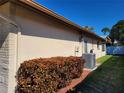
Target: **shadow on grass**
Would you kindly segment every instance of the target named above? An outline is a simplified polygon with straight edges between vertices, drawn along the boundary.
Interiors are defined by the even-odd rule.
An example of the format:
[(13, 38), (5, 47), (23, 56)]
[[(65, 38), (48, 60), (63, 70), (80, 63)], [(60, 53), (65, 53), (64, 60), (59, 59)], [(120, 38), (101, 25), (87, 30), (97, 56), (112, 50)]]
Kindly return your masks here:
[(124, 93), (124, 56), (114, 56), (112, 57), (106, 61), (100, 66), (90, 74), (89, 74), (85, 80), (84, 80), (79, 84), (72, 90), (71, 90), (66, 93)]

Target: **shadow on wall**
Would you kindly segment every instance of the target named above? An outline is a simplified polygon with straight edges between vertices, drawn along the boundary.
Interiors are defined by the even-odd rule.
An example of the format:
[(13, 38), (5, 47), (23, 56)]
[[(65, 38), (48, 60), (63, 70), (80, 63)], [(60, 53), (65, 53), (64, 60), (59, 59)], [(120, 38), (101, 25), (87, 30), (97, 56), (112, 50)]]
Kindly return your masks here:
[(6, 22), (2, 22), (0, 19), (0, 48), (2, 48), (3, 44), (4, 44), (6, 39), (7, 39), (9, 32), (8, 33), (9, 29), (8, 24)]
[[(7, 41), (7, 38), (10, 32), (12, 33), (16, 33), (17, 35), (17, 33), (19, 29), (19, 28), (15, 22), (13, 21), (8, 17), (2, 14), (0, 14), (0, 49), (5, 42), (6, 39)], [(4, 47), (5, 47), (5, 46), (4, 45)]]

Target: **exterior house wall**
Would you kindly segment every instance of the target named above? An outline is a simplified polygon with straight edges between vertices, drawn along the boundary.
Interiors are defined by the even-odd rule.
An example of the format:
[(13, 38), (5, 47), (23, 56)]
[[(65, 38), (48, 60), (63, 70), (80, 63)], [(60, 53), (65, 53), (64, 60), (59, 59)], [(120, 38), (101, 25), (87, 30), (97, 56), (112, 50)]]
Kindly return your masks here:
[(103, 51), (101, 42), (99, 42), (99, 48), (97, 48), (97, 44), (98, 40), (94, 40), (94, 51), (96, 55), (96, 59), (97, 58), (104, 56), (106, 53), (106, 48), (105, 51)]
[(8, 16), (9, 14), (9, 3), (4, 4), (6, 5), (1, 5), (0, 7), (0, 91), (3, 93), (8, 93), (8, 81), (9, 75), (8, 77), (9, 70), (9, 66), (8, 68), (9, 64), (9, 30), (5, 27), (7, 26), (5, 21), (1, 18), (2, 15), (4, 15)]
[(9, 39), (8, 32), (4, 29), (3, 25), (4, 27), (4, 25), (1, 21), (0, 19), (0, 91), (2, 91), (2, 93), (7, 93), (8, 85), (8, 73), (9, 69), (8, 71), (9, 61)]
[[(82, 42), (87, 41), (87, 51), (88, 49), (87, 53), (90, 53), (90, 50), (93, 49), (93, 53), (97, 54), (96, 55), (96, 58), (98, 58), (103, 56), (107, 53), (104, 51), (102, 51), (102, 45), (100, 41), (99, 48), (98, 50), (97, 45), (98, 40), (97, 39), (86, 36), (84, 36), (83, 40), (84, 41)], [(85, 53), (85, 46), (84, 45), (86, 44), (83, 44), (83, 53)]]
[(9, 3), (6, 3), (0, 6), (0, 91), (3, 93), (15, 93), (15, 88), (16, 82), (15, 78), (17, 69), (16, 66), (17, 68), (17, 62), (16, 64), (17, 60), (17, 34), (18, 30), (16, 26), (14, 24), (10, 19), (11, 15), (10, 17), (11, 9), (11, 3), (7, 2)]
[[(81, 42), (79, 42), (80, 33), (73, 30), (68, 27), (64, 26), (57, 22), (55, 22), (48, 18), (43, 15), (42, 17), (38, 14), (31, 11), (22, 7), (14, 5), (13, 3), (7, 3), (1, 6), (0, 7), (0, 15), (6, 16), (5, 17), (15, 21), (18, 25), (20, 29), (21, 30), (17, 29), (15, 25), (11, 24), (11, 22), (7, 22), (7, 19), (3, 20), (8, 24), (5, 25), (5, 32), (2, 32), (2, 36), (0, 40), (3, 40), (4, 37), (4, 41), (4, 42), (0, 44), (2, 45), (0, 48), (0, 71), (1, 69), (0, 76), (0, 91), (2, 91), (2, 93), (15, 93), (16, 80), (15, 78), (17, 70), (21, 62), (34, 58), (44, 57), (61, 56), (81, 56), (82, 53), (81, 48), (82, 50)], [(79, 48), (79, 52), (77, 53), (75, 52), (76, 48)], [(3, 37), (6, 32), (9, 34), (7, 35), (9, 36)], [(6, 27), (8, 27), (10, 28), (6, 28)]]
[[(19, 44), (20, 50), (19, 48), (20, 54), (19, 52), (20, 58), (20, 63), (26, 60), (32, 59), (34, 58), (45, 57), (62, 56), (82, 56), (82, 43), (78, 41), (81, 35), (78, 31), (75, 31), (75, 30), (52, 19), (48, 17), (41, 14), (39, 16), (39, 14), (34, 12), (29, 9), (24, 8), (20, 6), (16, 6), (15, 4), (16, 8), (15, 15), (15, 20), (18, 24), (20, 26), (21, 32), (19, 40), (20, 41)], [(79, 52), (75, 52), (78, 48), (79, 50)]]
[[(16, 64), (17, 60), (17, 35), (16, 31), (17, 29), (14, 25), (10, 24), (6, 21), (4, 20), (2, 25), (1, 26), (3, 27), (0, 27), (1, 28), (0, 31), (0, 91), (2, 91), (2, 93), (13, 93), (15, 92), (15, 88), (16, 82), (15, 78), (17, 70), (17, 62)], [(0, 23), (1, 25), (1, 21)]]

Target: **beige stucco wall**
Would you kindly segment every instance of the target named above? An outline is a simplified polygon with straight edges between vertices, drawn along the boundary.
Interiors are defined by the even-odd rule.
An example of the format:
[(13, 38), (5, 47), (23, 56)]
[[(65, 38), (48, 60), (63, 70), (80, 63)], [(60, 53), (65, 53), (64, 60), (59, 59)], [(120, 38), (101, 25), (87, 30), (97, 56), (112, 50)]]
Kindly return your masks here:
[[(26, 60), (32, 59), (34, 58), (45, 57), (62, 56), (81, 56), (82, 54), (82, 44), (83, 43), (79, 42), (79, 38), (81, 35), (79, 32), (72, 29), (71, 28), (64, 25), (52, 19), (41, 14), (41, 15), (34, 12), (25, 8), (18, 6), (16, 6), (15, 19), (16, 22), (20, 27), (19, 49), (20, 63)], [(78, 49), (79, 47), (79, 52), (77, 53), (75, 52), (77, 47)]]

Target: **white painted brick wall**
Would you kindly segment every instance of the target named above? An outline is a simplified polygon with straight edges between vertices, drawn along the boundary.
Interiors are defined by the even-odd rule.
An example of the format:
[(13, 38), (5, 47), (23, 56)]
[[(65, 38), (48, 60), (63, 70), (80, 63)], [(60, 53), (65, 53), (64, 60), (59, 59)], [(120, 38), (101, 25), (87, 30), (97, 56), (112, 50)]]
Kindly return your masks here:
[(17, 68), (16, 64), (18, 63), (16, 62), (17, 56), (17, 28), (13, 25), (9, 23), (6, 23), (6, 21), (0, 20), (0, 93), (15, 93), (16, 81), (15, 77), (17, 69), (15, 68)]
[(9, 71), (8, 84), (8, 93), (15, 93), (16, 82), (15, 75), (16, 77), (17, 68), (16, 70), (17, 66), (17, 34), (15, 33), (10, 32), (9, 35)]
[(0, 93), (7, 93), (8, 85), (8, 72), (9, 58), (9, 40), (8, 33), (10, 32), (5, 31), (3, 24), (1, 22), (0, 27)]
[[(14, 22), (10, 22), (14, 16), (11, 16), (11, 12), (13, 15), (12, 7), (10, 2), (7, 3), (0, 6), (0, 93), (15, 93), (16, 80), (15, 77), (17, 69), (16, 70), (17, 66), (17, 31), (16, 27), (12, 24), (9, 24)], [(6, 19), (3, 19), (4, 18)]]

